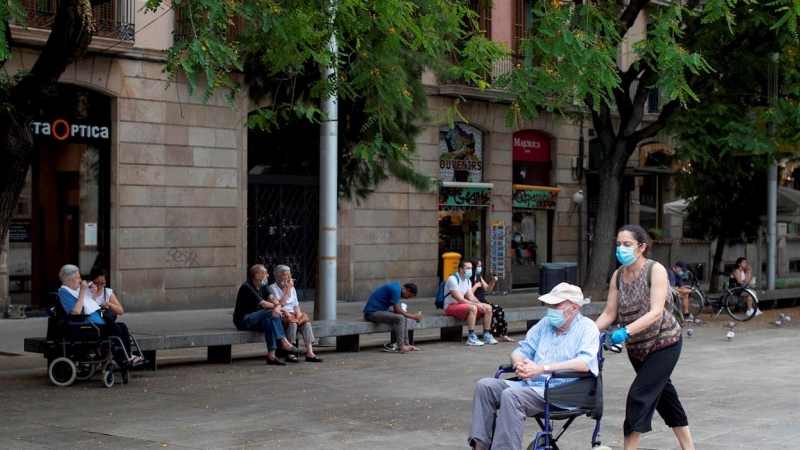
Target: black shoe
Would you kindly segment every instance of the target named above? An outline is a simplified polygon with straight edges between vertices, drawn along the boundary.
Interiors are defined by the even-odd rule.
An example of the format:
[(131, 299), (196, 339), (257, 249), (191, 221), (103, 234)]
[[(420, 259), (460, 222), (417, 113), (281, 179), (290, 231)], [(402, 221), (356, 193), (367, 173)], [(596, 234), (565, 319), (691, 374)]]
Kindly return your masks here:
[(299, 358), (295, 355), (293, 354), (289, 354), (291, 355), (287, 355), (285, 359), (285, 362), (290, 363), (298, 363), (300, 362)]
[(324, 361), (320, 358), (316, 356), (310, 357), (312, 356), (306, 356), (305, 359), (306, 362), (313, 362), (320, 363)]
[(286, 363), (281, 361), (276, 358), (275, 359), (271, 359), (267, 358), (266, 364), (269, 365), (285, 366), (287, 364)]

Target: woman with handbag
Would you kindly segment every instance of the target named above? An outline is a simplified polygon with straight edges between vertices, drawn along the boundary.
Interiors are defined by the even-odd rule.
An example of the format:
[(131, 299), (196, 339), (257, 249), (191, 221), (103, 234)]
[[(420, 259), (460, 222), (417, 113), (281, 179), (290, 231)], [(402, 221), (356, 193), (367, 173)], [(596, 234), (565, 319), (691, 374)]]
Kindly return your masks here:
[[(297, 332), (301, 333), (306, 346), (305, 362), (323, 362), (320, 358), (316, 356), (313, 350), (314, 338), (309, 316), (301, 311), (290, 269), (287, 265), (278, 265), (274, 270), (274, 276), (275, 282), (269, 286), (270, 293), (277, 299), (276, 307), (279, 304), (283, 306), (284, 313), (282, 317), (286, 337), (293, 345), (297, 346)], [(295, 363), (299, 362), (298, 356), (290, 354), (286, 356), (286, 362)]]

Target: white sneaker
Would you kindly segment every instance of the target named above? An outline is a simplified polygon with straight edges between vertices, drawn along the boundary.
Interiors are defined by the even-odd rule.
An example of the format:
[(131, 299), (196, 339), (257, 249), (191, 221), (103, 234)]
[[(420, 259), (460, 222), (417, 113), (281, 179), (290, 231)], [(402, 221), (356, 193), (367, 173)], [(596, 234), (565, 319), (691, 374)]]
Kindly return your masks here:
[(488, 334), (487, 334), (483, 336), (483, 341), (485, 344), (494, 345), (498, 343), (498, 342), (492, 335)]
[(483, 346), (485, 342), (483, 342), (476, 337), (478, 336), (472, 335), (467, 338), (466, 343), (467, 346)]
[(745, 315), (748, 317), (752, 316), (754, 312), (753, 309), (747, 309)]
[(761, 310), (759, 309), (757, 309), (756, 312), (756, 314), (754, 315), (758, 316), (763, 314)]

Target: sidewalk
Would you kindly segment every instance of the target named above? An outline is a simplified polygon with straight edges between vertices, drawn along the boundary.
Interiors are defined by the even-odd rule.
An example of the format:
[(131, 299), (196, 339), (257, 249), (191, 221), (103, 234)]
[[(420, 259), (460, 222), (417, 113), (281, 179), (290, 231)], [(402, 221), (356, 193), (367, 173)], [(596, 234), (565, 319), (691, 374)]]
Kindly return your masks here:
[[(491, 376), (498, 365), (506, 362), (515, 345), (505, 343), (477, 348), (430, 339), (420, 345), (422, 351), (403, 355), (383, 353), (376, 346), (357, 353), (338, 353), (322, 348), (323, 364), (302, 363), (283, 367), (264, 366), (262, 343), (255, 358), (237, 358), (231, 365), (176, 362), (161, 365), (158, 372), (135, 372), (130, 384), (104, 388), (97, 379), (60, 389), (49, 384), (41, 355), (0, 356), (0, 448), (19, 449), (227, 449), (436, 450), (465, 449), (471, 414), (473, 385), (479, 378)], [(735, 450), (742, 449), (795, 450), (800, 439), (800, 399), (796, 374), (800, 369), (800, 308), (781, 310), (769, 310), (751, 322), (737, 324), (733, 340), (726, 340), (725, 315), (712, 321), (706, 312), (699, 317), (706, 323), (693, 326), (693, 336), (684, 340), (682, 356), (672, 377), (689, 418), (697, 450)], [(634, 375), (625, 354), (606, 354), (604, 373), (604, 416), (602, 422), (602, 442), (616, 450), (621, 448), (625, 395)], [(207, 324), (225, 328), (230, 322), (229, 310), (126, 315), (135, 326), (170, 326), (174, 329)], [(653, 431), (645, 435), (640, 450), (677, 450), (677, 441), (658, 416), (653, 419)], [(588, 449), (593, 421), (582, 416), (559, 441), (561, 449)], [(28, 333), (42, 334), (44, 319), (0, 322), (3, 346), (9, 336), (18, 341)], [(767, 324), (781, 312), (791, 314), (794, 319), (780, 329)], [(338, 315), (358, 314), (359, 305), (342, 304)], [(526, 421), (525, 446), (536, 432), (535, 420)], [(417, 300), (422, 307), (424, 313), (433, 313), (432, 302)], [(511, 335), (518, 340), (524, 336), (521, 330)]]

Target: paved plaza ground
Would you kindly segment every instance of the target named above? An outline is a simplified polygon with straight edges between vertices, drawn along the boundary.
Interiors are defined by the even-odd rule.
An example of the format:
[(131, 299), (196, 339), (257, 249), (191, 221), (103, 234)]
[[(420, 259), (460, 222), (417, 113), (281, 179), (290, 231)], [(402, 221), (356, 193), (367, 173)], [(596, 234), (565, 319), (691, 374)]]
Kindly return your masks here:
[[(361, 353), (335, 353), (329, 348), (320, 348), (323, 364), (304, 363), (282, 367), (265, 366), (261, 343), (235, 347), (233, 365), (202, 364), (203, 349), (164, 352), (157, 372), (136, 372), (130, 384), (104, 388), (98, 379), (59, 389), (49, 384), (41, 355), (21, 354), (22, 337), (44, 334), (44, 319), (0, 320), (0, 449), (76, 448), (172, 449), (466, 449), (466, 434), (470, 421), (473, 385), (480, 377), (491, 376), (498, 365), (504, 363), (516, 344), (505, 343), (477, 348), (438, 341), (433, 331), (417, 335), (421, 352), (403, 355), (382, 353), (379, 346), (389, 338), (381, 334), (365, 339)], [(706, 314), (701, 317), (706, 323), (693, 326), (693, 337), (685, 338), (683, 353), (673, 378), (689, 416), (697, 450), (764, 449), (800, 449), (800, 309), (769, 310), (752, 322), (737, 325), (734, 339), (726, 340), (725, 315), (713, 320)], [(607, 354), (605, 369), (605, 412), (602, 424), (602, 442), (617, 450), (621, 445), (625, 394), (634, 374), (624, 354)], [(128, 314), (124, 318), (134, 333), (142, 323), (174, 323), (174, 328), (189, 327), (187, 313), (164, 313)], [(593, 420), (580, 418), (560, 441), (561, 449), (589, 449)], [(678, 448), (674, 437), (656, 415), (652, 432), (644, 437), (641, 448), (664, 450)], [(230, 311), (197, 311), (197, 316), (229, 326)], [(796, 319), (780, 329), (768, 324), (781, 312), (796, 315)], [(528, 420), (525, 435), (529, 441), (536, 432), (536, 423)], [(522, 338), (523, 324), (514, 324), (512, 337)]]

